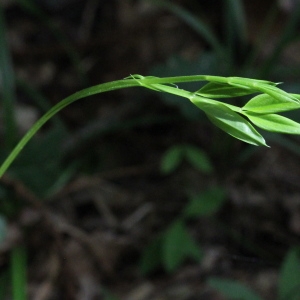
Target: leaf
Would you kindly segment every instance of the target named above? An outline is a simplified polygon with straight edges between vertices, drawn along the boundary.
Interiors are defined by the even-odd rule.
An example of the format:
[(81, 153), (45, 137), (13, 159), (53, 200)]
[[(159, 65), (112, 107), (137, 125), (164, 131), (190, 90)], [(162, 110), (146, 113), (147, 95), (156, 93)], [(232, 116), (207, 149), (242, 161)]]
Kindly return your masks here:
[(221, 207), (226, 199), (226, 195), (224, 190), (223, 189), (218, 187), (214, 187), (200, 194), (193, 197), (192, 198), (187, 206), (183, 212), (185, 217), (194, 217), (207, 216), (215, 214)]
[(263, 84), (257, 84), (257, 90), (263, 93), (267, 94), (271, 97), (275, 98), (276, 99), (280, 102), (289, 102), (300, 103), (298, 99), (292, 94), (286, 92), (278, 88), (279, 87)]
[(194, 94), (196, 94), (204, 97), (211, 98), (224, 98), (237, 97), (251, 94), (256, 92), (256, 90), (253, 90), (246, 87), (246, 88), (242, 87), (232, 86), (228, 84), (223, 84), (219, 83), (209, 82), (209, 83), (205, 85), (199, 90)]
[[(216, 73), (217, 68), (216, 58), (213, 53), (209, 52), (210, 53), (201, 53), (195, 60), (191, 61), (183, 57), (174, 55), (168, 58), (163, 64), (157, 65), (152, 68), (149, 73), (161, 77), (175, 76), (175, 74), (187, 75), (192, 74), (197, 74), (200, 69), (204, 73)], [(176, 106), (184, 117), (189, 119), (196, 120), (203, 117), (202, 111), (197, 109), (188, 101), (183, 100), (183, 99), (172, 94), (164, 93), (160, 93), (159, 96), (165, 103), (169, 105)], [(182, 83), (180, 87), (193, 91), (199, 89), (199, 81), (192, 81), (188, 83)]]
[(161, 172), (165, 174), (169, 174), (176, 170), (182, 162), (183, 158), (183, 150), (181, 146), (176, 145), (176, 146), (169, 148), (165, 153), (161, 161), (161, 167), (160, 165)]
[(232, 280), (215, 278), (213, 277), (208, 280), (208, 284), (213, 288), (217, 290), (220, 294), (231, 300), (235, 299), (242, 300), (263, 300), (262, 298), (249, 288), (242, 284), (236, 281)]
[(249, 120), (257, 126), (267, 131), (280, 133), (291, 134), (300, 134), (300, 124), (288, 118), (275, 114), (268, 114), (264, 115), (260, 114), (255, 114), (250, 112), (246, 112), (244, 113), (249, 119)]
[(280, 102), (285, 102), (287, 101), (299, 103), (299, 101), (295, 95), (286, 92), (282, 90), (277, 87), (278, 84), (271, 82), (252, 79), (246, 78), (232, 77), (228, 77), (227, 79), (228, 84), (230, 84), (237, 87), (248, 87), (249, 89), (253, 89), (261, 93), (267, 94), (271, 97), (275, 98), (276, 99)]
[(300, 104), (296, 102), (292, 101), (285, 101), (279, 100), (266, 94), (261, 94), (257, 96), (248, 101), (242, 109), (244, 111), (249, 111), (257, 113), (265, 114), (282, 112), (292, 110), (298, 109), (300, 108)]
[(162, 261), (166, 271), (171, 272), (180, 266), (186, 258), (191, 257), (199, 261), (201, 260), (202, 256), (201, 252), (199, 248), (194, 241), (186, 229), (182, 221), (177, 221), (171, 225), (165, 234), (165, 238), (163, 244), (162, 253), (163, 257)]
[(201, 99), (194, 98), (190, 100), (197, 106), (205, 112), (212, 123), (232, 136), (247, 143), (258, 146), (260, 145), (267, 146), (264, 139), (246, 119), (242, 117), (237, 113), (232, 110), (221, 103), (215, 101), (211, 103), (209, 100), (205, 101)]
[(295, 300), (299, 299), (300, 289), (300, 247), (293, 247), (288, 253), (284, 259), (281, 269), (280, 273), (279, 288), (278, 295), (279, 293), (279, 299), (282, 300), (288, 299), (289, 300)]
[(234, 86), (238, 86), (256, 90), (259, 91), (259, 87), (277, 86), (279, 84), (271, 81), (257, 79), (241, 77), (237, 77), (233, 76), (234, 77), (227, 77), (227, 83)]
[(211, 174), (213, 171), (213, 166), (209, 158), (206, 153), (202, 150), (198, 148), (193, 146), (188, 145), (183, 149), (185, 150), (184, 155), (185, 155), (185, 159), (190, 162), (193, 167), (206, 174)]

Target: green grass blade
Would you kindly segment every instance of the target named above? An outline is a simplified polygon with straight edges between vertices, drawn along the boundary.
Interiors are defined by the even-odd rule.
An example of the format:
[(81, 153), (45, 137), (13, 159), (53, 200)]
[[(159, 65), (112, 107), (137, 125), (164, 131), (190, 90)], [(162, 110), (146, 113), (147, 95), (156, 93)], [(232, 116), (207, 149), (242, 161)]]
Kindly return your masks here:
[(27, 291), (26, 287), (27, 275), (27, 261), (26, 248), (23, 246), (17, 246), (11, 250), (11, 264), (10, 262), (11, 267), (12, 285), (12, 289), (13, 299), (16, 300), (26, 300), (27, 298)]
[(17, 140), (17, 130), (16, 126), (14, 105), (15, 99), (15, 82), (11, 56), (8, 47), (7, 39), (6, 34), (7, 34), (6, 30), (4, 13), (1, 3), (0, 6), (0, 71), (1, 85), (3, 101), (3, 110), (4, 126), (5, 130), (4, 134), (6, 147), (12, 149), (15, 144)]

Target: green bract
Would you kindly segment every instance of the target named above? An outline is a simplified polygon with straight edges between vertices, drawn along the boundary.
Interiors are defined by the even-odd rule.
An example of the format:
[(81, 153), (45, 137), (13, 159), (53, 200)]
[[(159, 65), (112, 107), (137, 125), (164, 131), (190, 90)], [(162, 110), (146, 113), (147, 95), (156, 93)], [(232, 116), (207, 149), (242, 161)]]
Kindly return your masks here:
[[(124, 79), (97, 85), (80, 91), (66, 98), (53, 107), (43, 116), (38, 120), (22, 139), (4, 162), (0, 168), (0, 176), (2, 176), (16, 157), (27, 143), (43, 125), (57, 113), (65, 107), (77, 100), (96, 94), (124, 88), (136, 87), (140, 86), (146, 88), (159, 92), (170, 93), (188, 99), (200, 109), (204, 111), (213, 124), (232, 136), (247, 143), (258, 146), (267, 146), (266, 142), (259, 132), (252, 126), (254, 125), (268, 131), (291, 134), (300, 134), (300, 124), (285, 117), (275, 114), (300, 108), (300, 95), (288, 93), (278, 88), (276, 83), (268, 81), (247, 78), (200, 75), (169, 77), (162, 78), (150, 76), (145, 77), (141, 75), (132, 75)], [(242, 108), (223, 101), (217, 101), (216, 99), (239, 97), (254, 94), (254, 97), (247, 102)], [(179, 88), (176, 84), (187, 82), (209, 82), (197, 91), (189, 91)]]

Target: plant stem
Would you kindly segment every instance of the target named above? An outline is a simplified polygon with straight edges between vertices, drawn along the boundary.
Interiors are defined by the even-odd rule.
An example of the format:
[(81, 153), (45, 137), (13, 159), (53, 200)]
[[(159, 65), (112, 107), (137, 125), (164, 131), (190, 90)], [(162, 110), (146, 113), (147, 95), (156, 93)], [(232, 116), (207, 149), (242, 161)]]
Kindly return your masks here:
[(16, 300), (25, 300), (27, 299), (26, 286), (26, 264), (27, 266), (26, 257), (27, 259), (26, 250), (25, 246), (15, 246), (11, 251), (11, 264), (10, 262), (11, 269), (12, 287), (13, 299)]

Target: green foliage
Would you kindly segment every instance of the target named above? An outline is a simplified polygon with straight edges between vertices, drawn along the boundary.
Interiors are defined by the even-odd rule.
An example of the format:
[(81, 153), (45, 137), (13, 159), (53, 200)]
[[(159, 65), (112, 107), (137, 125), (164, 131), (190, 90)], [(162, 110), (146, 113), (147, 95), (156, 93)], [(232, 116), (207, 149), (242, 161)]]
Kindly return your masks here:
[(154, 240), (152, 242), (149, 246), (147, 246), (142, 256), (140, 264), (141, 269), (143, 273), (148, 273), (154, 270), (161, 265), (167, 272), (172, 272), (176, 270), (187, 258), (191, 258), (196, 261), (201, 261), (202, 256), (202, 252), (200, 247), (196, 243), (188, 231), (187, 227), (185, 225), (182, 220), (178, 219), (168, 227), (164, 233)]
[[(152, 1), (161, 7), (170, 11), (194, 29), (211, 47), (212, 51), (203, 54), (197, 62), (187, 63), (183, 58), (173, 57), (168, 62), (172, 68), (159, 67), (153, 72), (161, 77), (133, 75), (121, 80), (102, 84), (82, 90), (66, 98), (49, 110), (26, 134), (0, 167), (0, 177), (5, 173), (24, 147), (42, 126), (62, 109), (75, 101), (91, 95), (129, 87), (142, 87), (158, 92), (168, 101), (175, 101), (187, 118), (198, 118), (206, 115), (213, 124), (233, 137), (250, 144), (267, 146), (263, 137), (253, 126), (275, 133), (300, 134), (300, 124), (278, 113), (300, 109), (300, 95), (287, 93), (278, 88), (278, 84), (268, 81), (239, 77), (229, 77), (202, 75), (189, 76), (189, 74), (255, 74), (259, 77), (269, 75), (276, 65), (277, 59), (289, 42), (294, 39), (300, 10), (299, 7), (294, 11), (271, 55), (258, 71), (253, 72), (253, 66), (261, 45), (257, 45), (247, 58), (246, 35), (246, 23), (242, 1), (225, 0), (224, 42), (220, 40), (203, 20), (170, 1)], [(225, 192), (217, 186), (197, 195), (190, 196), (188, 203), (181, 216), (177, 219), (145, 250), (141, 265), (143, 271), (147, 273), (161, 265), (168, 273), (176, 270), (186, 259), (201, 260), (201, 249), (190, 234), (185, 222), (192, 218), (212, 216), (220, 209), (225, 200)], [(61, 141), (67, 137), (62, 125), (58, 123), (61, 128), (48, 131), (43, 137), (31, 143), (24, 150), (10, 171), (15, 176), (31, 188), (33, 192), (40, 196), (47, 196), (65, 183), (73, 173), (75, 166), (65, 168), (61, 167), (62, 153), (59, 147)], [(9, 149), (14, 145), (16, 137), (13, 105), (15, 81), (11, 61), (5, 38), (5, 27), (2, 11), (0, 11), (1, 32), (0, 60), (3, 82), (6, 143)], [(204, 174), (212, 174), (213, 168), (205, 152), (191, 145), (177, 145), (167, 150), (163, 158), (161, 168), (166, 175), (176, 170), (184, 160)], [(299, 249), (294, 249), (288, 254), (282, 267), (279, 291), (280, 300), (294, 297), (299, 290)], [(32, 1), (18, 0), (21, 6), (52, 30), (56, 38), (66, 50), (83, 81), (85, 77), (81, 70), (77, 53), (72, 48), (63, 35), (52, 26), (47, 17)], [(11, 254), (11, 261), (14, 299), (25, 299), (26, 249), (16, 248)], [(220, 291), (227, 290), (226, 296), (233, 298), (237, 295), (246, 299), (260, 299), (257, 295), (238, 283), (216, 279), (211, 279), (210, 284)], [(19, 209), (18, 203), (1, 191), (1, 212), (10, 217)], [(227, 98), (239, 97), (254, 96), (246, 104), (240, 107), (233, 102), (228, 103)], [(7, 274), (1, 274), (0, 287), (4, 287), (7, 280)], [(236, 40), (239, 44), (239, 53), (236, 53)], [(235, 56), (243, 58), (241, 62), (236, 61)], [(5, 236), (5, 226), (1, 231), (1, 236)], [(262, 30), (261, 41), (267, 31)], [(272, 11), (268, 20), (272, 24)], [(186, 76), (172, 77), (179, 73)], [(106, 299), (112, 299), (112, 295), (106, 295)], [(183, 86), (177, 87), (178, 82)], [(189, 101), (182, 101), (182, 97)]]
[(206, 153), (202, 150), (196, 147), (190, 145), (186, 145), (185, 148), (185, 159), (197, 170), (205, 174), (211, 174), (213, 171), (213, 166), (209, 158)]
[(164, 155), (161, 161), (161, 172), (164, 174), (169, 174), (173, 172), (179, 167), (182, 162), (184, 158), (184, 151), (182, 148), (182, 146), (176, 145), (167, 150)]
[[(228, 87), (227, 92), (231, 90), (233, 93), (233, 98), (237, 93), (262, 93), (274, 99), (281, 104), (282, 109), (277, 112), (279, 112), (296, 109), (300, 108), (300, 102), (294, 94), (290, 94), (278, 88), (275, 83), (267, 81), (235, 77), (227, 77), (203, 75), (171, 77), (162, 78), (152, 77), (144, 77), (140, 75), (133, 75), (128, 78), (98, 85), (80, 91), (64, 99), (47, 112), (41, 119), (37, 121), (3, 163), (0, 169), (0, 176), (3, 175), (19, 153), (28, 142), (43, 125), (65, 107), (79, 99), (99, 93), (125, 88), (140, 86), (157, 91), (171, 94), (188, 99), (199, 108), (204, 111), (214, 124), (221, 129), (236, 138), (253, 145), (266, 145), (264, 139), (254, 128), (246, 118), (252, 118), (251, 107), (240, 107), (215, 100), (209, 97), (219, 98), (224, 96), (224, 90), (223, 85)], [(208, 94), (206, 89), (203, 95), (200, 89), (195, 92), (191, 92), (171, 85), (182, 82), (194, 82), (197, 81), (207, 81), (222, 86), (220, 93), (215, 90), (212, 94)], [(282, 122), (271, 130), (277, 132), (283, 132), (293, 134), (298, 133), (298, 124), (294, 122), (287, 123), (286, 119), (275, 117)], [(274, 120), (274, 116), (267, 113), (263, 114), (257, 114), (254, 122), (265, 129), (268, 127), (265, 124)], [(289, 103), (293, 103), (292, 108)]]
[[(295, 3), (295, 8), (289, 13), (289, 17), (279, 33), (274, 45), (268, 55), (257, 63), (257, 59), (264, 48), (269, 36), (273, 35), (272, 29), (279, 14), (279, 7), (276, 1), (271, 3), (270, 7), (261, 23), (261, 27), (255, 34), (256, 38), (251, 43), (251, 47), (249, 47), (249, 36), (246, 28), (252, 27), (247, 25), (247, 18), (243, 1), (226, 0), (222, 1), (222, 7), (220, 19), (223, 20), (222, 31), (218, 32), (209, 24), (203, 14), (203, 10), (201, 1), (197, 3), (193, 2), (193, 11), (186, 10), (185, 3), (178, 5), (172, 1), (164, 0), (144, 0), (174, 15), (181, 21), (189, 26), (210, 48), (202, 53), (199, 57), (191, 60), (178, 56), (173, 56), (167, 59), (165, 63), (156, 66), (151, 69), (149, 73), (161, 77), (168, 76), (172, 77), (178, 74), (186, 75), (191, 74), (209, 74), (222, 75), (235, 74), (239, 76), (261, 78), (267, 77), (282, 78), (288, 77), (289, 79), (293, 78), (298, 81), (299, 69), (299, 65), (291, 66), (282, 65), (281, 55), (289, 44), (298, 40), (298, 27), (300, 15), (300, 5)], [(203, 122), (203, 116), (195, 110), (187, 103), (181, 101), (176, 97), (169, 94), (161, 94), (161, 99), (170, 105), (178, 107), (183, 116), (189, 119), (197, 119)], [(283, 138), (279, 135), (272, 135), (272, 141), (288, 149), (292, 149), (288, 145), (293, 142)], [(219, 139), (217, 148), (229, 149), (232, 144)], [(294, 152), (300, 153), (299, 145), (293, 144)], [(293, 104), (287, 104), (283, 106), (286, 108)]]
[[(299, 247), (295, 247), (290, 250), (285, 257), (281, 267), (279, 282), (278, 293), (277, 300), (294, 300), (299, 299), (300, 293), (300, 251)], [(234, 280), (226, 279), (215, 278), (211, 278), (207, 281), (209, 285), (216, 290), (221, 294), (228, 299), (251, 300), (261, 300), (263, 299), (250, 289), (242, 284)]]
[(226, 197), (225, 191), (218, 187), (214, 187), (207, 190), (200, 194), (190, 198), (190, 200), (185, 209), (183, 209), (182, 214), (162, 233), (153, 240), (145, 249), (142, 255), (140, 263), (140, 267), (143, 273), (149, 273), (161, 266), (168, 272), (173, 272), (183, 263), (189, 258), (194, 260), (200, 262), (202, 258), (202, 252), (201, 248), (190, 234), (188, 228), (185, 224), (185, 221), (200, 217), (207, 217), (212, 216), (217, 213), (225, 201)]
[(196, 244), (194, 240), (190, 235), (182, 221), (178, 220), (172, 224), (167, 230), (165, 234), (165, 238), (162, 247), (162, 259), (163, 265), (166, 271), (171, 272), (177, 269), (182, 263), (185, 259), (189, 257), (193, 258), (197, 261), (200, 261), (202, 257), (200, 248)]
[(196, 147), (189, 145), (175, 145), (167, 150), (162, 159), (161, 164), (161, 170), (163, 174), (169, 174), (175, 171), (179, 167), (181, 163), (185, 160), (191, 164), (197, 170), (206, 174), (211, 174), (213, 170), (213, 167), (206, 153), (202, 150)]
[[(252, 125), (251, 121), (258, 126), (277, 132), (283, 132), (293, 134), (299, 133), (299, 124), (274, 114), (262, 113), (255, 113), (251, 111), (251, 106), (246, 104), (246, 108), (236, 106), (215, 100), (221, 98), (261, 93), (276, 100), (276, 105), (280, 104), (281, 109), (276, 108), (278, 112), (300, 108), (299, 100), (295, 95), (287, 93), (277, 87), (277, 84), (272, 82), (247, 78), (214, 76), (202, 75), (159, 78), (155, 77), (144, 77), (140, 75), (133, 75), (122, 80), (102, 84), (85, 89), (64, 99), (47, 112), (41, 119), (37, 121), (3, 163), (0, 169), (0, 177), (4, 173), (20, 152), (29, 141), (42, 126), (62, 109), (73, 102), (87, 96), (118, 89), (139, 86), (160, 92), (167, 93), (186, 98), (203, 111), (216, 126), (236, 138), (253, 145), (266, 145), (264, 139)], [(157, 249), (161, 248), (161, 261), (168, 272), (175, 269), (188, 257), (200, 259), (200, 250), (189, 235), (182, 222), (176, 223), (166, 231), (159, 246), (153, 246), (152, 256), (159, 255)], [(184, 145), (170, 150), (165, 157), (161, 168), (167, 173), (175, 170), (183, 158), (187, 160), (204, 173), (210, 173), (213, 169), (207, 157), (201, 150), (189, 145)], [(215, 213), (222, 203), (222, 196), (215, 196), (216, 201), (210, 205), (201, 203), (194, 199), (189, 206), (197, 210), (200, 215)], [(176, 83), (197, 82), (209, 81), (207, 85), (193, 92), (177, 87)], [(186, 215), (191, 214), (191, 208), (187, 208)], [(49, 153), (46, 148), (42, 152)], [(48, 140), (44, 145), (50, 144)], [(144, 268), (149, 270), (149, 265)], [(272, 122), (277, 126), (271, 126)], [(257, 110), (257, 103), (255, 109)]]
[(211, 216), (218, 212), (226, 200), (226, 196), (225, 192), (222, 188), (218, 187), (214, 187), (207, 190), (203, 192), (198, 195), (195, 195), (191, 197), (189, 202), (183, 212), (184, 217), (186, 218)]
[[(149, 273), (161, 266), (168, 272), (173, 272), (183, 263), (189, 258), (199, 262), (202, 257), (202, 252), (201, 248), (190, 234), (188, 228), (185, 224), (185, 221), (200, 217), (205, 217), (213, 215), (220, 209), (226, 198), (224, 190), (217, 187), (208, 189), (199, 195), (191, 196), (187, 205), (180, 215), (166, 230), (153, 240), (145, 249), (142, 255), (140, 266), (143, 273)], [(175, 171), (184, 159), (193, 167), (197, 170), (205, 174), (211, 174), (213, 170), (213, 166), (209, 158), (204, 151), (194, 146), (185, 144), (181, 145), (176, 145), (168, 149), (162, 158), (161, 165), (161, 170), (163, 174), (169, 174)]]
[(284, 299), (294, 300), (299, 299), (300, 291), (300, 247), (295, 247), (290, 250), (286, 256), (281, 267), (279, 283), (279, 290), (278, 292), (279, 296), (278, 300), (286, 300)]
[(242, 300), (261, 300), (263, 299), (259, 296), (249, 288), (242, 284), (236, 281), (224, 279), (215, 278), (211, 278), (208, 280), (208, 284), (219, 292), (228, 299), (235, 300), (233, 299)]

